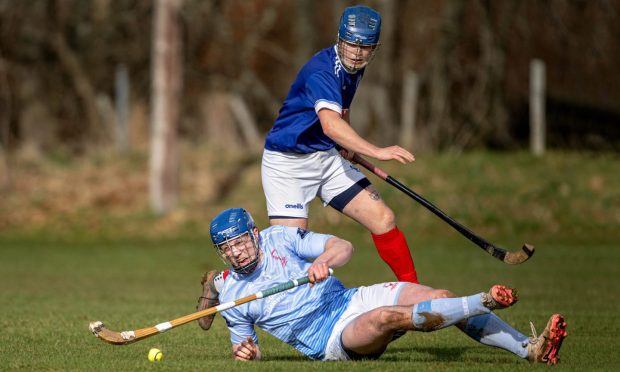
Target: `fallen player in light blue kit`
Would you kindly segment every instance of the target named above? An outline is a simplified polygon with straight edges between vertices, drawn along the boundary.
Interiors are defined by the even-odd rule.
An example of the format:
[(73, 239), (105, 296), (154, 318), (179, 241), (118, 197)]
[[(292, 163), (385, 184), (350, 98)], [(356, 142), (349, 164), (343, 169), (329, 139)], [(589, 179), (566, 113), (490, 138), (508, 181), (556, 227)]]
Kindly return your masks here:
[(503, 285), (495, 285), (487, 292), (464, 297), (457, 297), (449, 291), (407, 282), (391, 282), (356, 288), (347, 288), (335, 277), (329, 275), (329, 268), (340, 267), (349, 261), (354, 248), (350, 242), (331, 235), (320, 234), (293, 227), (273, 226), (259, 232), (248, 212), (240, 207), (221, 212), (211, 223), (210, 234), (217, 251), (230, 269), (216, 275), (212, 272), (205, 276), (213, 280), (204, 283), (223, 304), (307, 274), (311, 283), (261, 300), (244, 304), (222, 312), (230, 332), (234, 359), (247, 361), (260, 359), (261, 354), (254, 326), (259, 327), (313, 359), (320, 360), (345, 360), (374, 359), (380, 357), (390, 342), (407, 331), (433, 331), (455, 325), (471, 338), (483, 344), (503, 349), (532, 362), (554, 364), (559, 361), (558, 353), (566, 333), (566, 322), (561, 314), (552, 315), (543, 333), (539, 336), (527, 337), (500, 319), (492, 311), (512, 306), (517, 300), (516, 291)]

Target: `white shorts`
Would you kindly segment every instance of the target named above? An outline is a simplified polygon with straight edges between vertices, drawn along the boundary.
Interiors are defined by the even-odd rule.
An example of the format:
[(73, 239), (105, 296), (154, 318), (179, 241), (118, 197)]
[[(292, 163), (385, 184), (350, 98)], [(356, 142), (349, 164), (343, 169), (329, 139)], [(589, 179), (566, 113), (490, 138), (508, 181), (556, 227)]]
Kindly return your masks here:
[(391, 306), (396, 305), (402, 288), (408, 283), (402, 282), (387, 282), (365, 287), (359, 287), (358, 291), (354, 294), (347, 308), (336, 323), (328, 340), (326, 347), (324, 361), (339, 360), (349, 360), (351, 359), (342, 347), (341, 336), (343, 331), (348, 324), (356, 318), (361, 315), (382, 306)]
[[(271, 218), (308, 218), (308, 210), (310, 202), (318, 195), (325, 206), (331, 203), (336, 196), (338, 204), (332, 203), (333, 208), (340, 210), (361, 190), (354, 187), (359, 181), (363, 188), (370, 184), (363, 173), (340, 155), (337, 150), (333, 149), (306, 154), (286, 153), (264, 150), (261, 171), (262, 184), (266, 199), (268, 215)], [(346, 194), (353, 193), (352, 197)]]

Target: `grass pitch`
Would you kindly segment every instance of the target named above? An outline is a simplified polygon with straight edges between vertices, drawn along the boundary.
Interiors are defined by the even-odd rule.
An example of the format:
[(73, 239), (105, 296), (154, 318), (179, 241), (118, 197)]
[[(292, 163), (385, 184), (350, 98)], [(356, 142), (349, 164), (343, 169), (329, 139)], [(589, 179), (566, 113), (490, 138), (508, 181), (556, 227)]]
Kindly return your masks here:
[[(78, 230), (73, 238), (51, 233), (0, 235), (0, 370), (222, 370), (241, 367), (245, 370), (526, 370), (533, 366), (507, 352), (477, 344), (453, 328), (430, 333), (409, 333), (391, 345), (378, 361), (325, 363), (309, 361), (290, 347), (259, 331), (263, 362), (243, 365), (231, 360), (228, 332), (221, 317), (217, 316), (211, 331), (205, 332), (193, 323), (127, 346), (111, 346), (96, 339), (88, 330), (88, 322), (101, 319), (111, 330), (120, 331), (146, 327), (194, 312), (203, 271), (223, 266), (205, 235), (204, 220), (193, 235), (184, 230), (172, 237), (141, 239), (135, 236), (89, 235)], [(541, 164), (524, 155), (513, 156), (474, 154), (458, 158), (459, 168), (449, 165), (457, 160), (444, 157), (427, 160), (414, 178), (395, 167), (386, 169), (458, 220), (495, 243), (512, 250), (527, 241), (537, 246), (536, 254), (522, 266), (508, 266), (489, 256), (403, 195), (371, 178), (398, 216), (399, 225), (408, 237), (422, 282), (463, 295), (486, 291), (491, 284), (502, 283), (519, 288), (520, 303), (496, 314), (527, 335), (531, 320), (541, 332), (551, 314), (559, 311), (567, 317), (569, 334), (561, 351), (560, 369), (583, 370), (615, 370), (620, 365), (618, 305), (620, 258), (619, 197), (618, 159), (572, 155), (550, 156)], [(352, 261), (335, 273), (348, 287), (393, 280), (388, 267), (379, 260), (368, 234), (359, 227), (316, 205), (312, 222), (314, 230), (333, 233), (353, 241), (356, 248)], [(254, 179), (250, 174), (248, 183), (219, 204), (210, 206), (214, 215), (223, 207), (245, 205)], [(151, 363), (146, 359), (149, 348), (159, 347), (165, 355), (160, 363)], [(266, 221), (251, 203), (262, 195), (255, 193), (249, 206), (262, 227)], [(580, 164), (579, 171), (568, 172)]]
[[(238, 365), (231, 361), (228, 334), (222, 318), (218, 316), (211, 331), (205, 332), (193, 323), (127, 346), (110, 346), (93, 337), (86, 328), (90, 320), (103, 320), (109, 328), (117, 331), (141, 328), (194, 312), (201, 273), (218, 259), (200, 242), (175, 241), (162, 243), (137, 242), (129, 243), (73, 243), (49, 244), (21, 242), (3, 246), (3, 259), (0, 265), (0, 299), (3, 305), (0, 323), (1, 369), (52, 370), (131, 370), (152, 368), (178, 370), (227, 369)], [(620, 345), (615, 336), (620, 324), (617, 318), (617, 301), (613, 296), (620, 288), (613, 278), (617, 275), (620, 252), (609, 245), (548, 245), (541, 247), (531, 261), (520, 267), (509, 267), (469, 247), (467, 243), (457, 241), (427, 246), (416, 253), (419, 273), (426, 282), (434, 286), (449, 288), (460, 294), (470, 294), (486, 289), (497, 281), (519, 287), (521, 300), (515, 307), (497, 313), (524, 333), (529, 332), (529, 320), (533, 321), (541, 331), (551, 313), (562, 312), (567, 317), (569, 336), (562, 347), (560, 367), (578, 370), (611, 369), (620, 362), (616, 352)], [(273, 370), (324, 369), (328, 370), (479, 369), (510, 370), (531, 368), (529, 364), (503, 351), (489, 348), (472, 341), (453, 328), (428, 334), (410, 333), (392, 344), (380, 360), (369, 362), (341, 363), (322, 363), (308, 361), (295, 350), (260, 332), (264, 361), (243, 368)], [(348, 286), (391, 280), (390, 274), (376, 258), (370, 247), (359, 248), (349, 267), (338, 269), (337, 274)], [(151, 346), (163, 350), (164, 359), (155, 366), (146, 357)]]

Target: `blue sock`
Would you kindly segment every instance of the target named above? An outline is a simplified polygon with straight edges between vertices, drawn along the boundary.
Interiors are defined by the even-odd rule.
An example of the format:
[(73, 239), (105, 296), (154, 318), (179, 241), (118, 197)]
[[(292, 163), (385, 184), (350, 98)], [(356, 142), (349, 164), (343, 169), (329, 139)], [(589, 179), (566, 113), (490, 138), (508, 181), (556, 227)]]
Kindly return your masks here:
[(413, 306), (412, 313), (412, 322), (417, 329), (424, 331), (430, 331), (447, 327), (473, 316), (490, 313), (490, 310), (481, 304), (481, 294), (471, 296), (456, 298), (446, 298), (430, 300), (419, 303)]
[(496, 347), (509, 351), (523, 358), (527, 358), (527, 351), (528, 337), (522, 334), (506, 323), (493, 313), (473, 317), (468, 320), (464, 332), (473, 339), (485, 345)]

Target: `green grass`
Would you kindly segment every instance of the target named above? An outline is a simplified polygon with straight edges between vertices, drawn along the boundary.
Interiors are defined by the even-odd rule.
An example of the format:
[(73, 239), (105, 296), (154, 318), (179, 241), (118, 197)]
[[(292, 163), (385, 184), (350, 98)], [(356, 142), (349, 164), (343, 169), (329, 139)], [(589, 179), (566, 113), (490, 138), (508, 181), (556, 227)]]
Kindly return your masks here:
[[(49, 370), (130, 370), (151, 368), (181, 370), (197, 370), (232, 367), (227, 330), (219, 316), (210, 332), (203, 332), (194, 323), (128, 346), (112, 346), (99, 341), (88, 332), (87, 325), (90, 320), (103, 320), (110, 329), (119, 331), (149, 326), (194, 312), (195, 300), (200, 290), (199, 279), (205, 268), (220, 267), (217, 257), (199, 241), (175, 241), (160, 243), (144, 242), (122, 243), (46, 243), (4, 242), (0, 269), (0, 300), (3, 304), (0, 325), (0, 350), (2, 369)], [(445, 241), (437, 244), (429, 244), (416, 250), (419, 274), (431, 286), (448, 288), (460, 294), (476, 293), (496, 282), (511, 284), (520, 289), (521, 302), (499, 315), (526, 334), (531, 319), (541, 330), (551, 312), (563, 312), (569, 321), (569, 335), (562, 350), (562, 367), (578, 370), (609, 369), (620, 362), (616, 352), (620, 344), (615, 336), (620, 332), (615, 295), (620, 289), (616, 279), (620, 254), (616, 247), (604, 244), (580, 245), (549, 245), (541, 248), (530, 262), (518, 267), (510, 267), (493, 260), (466, 242)], [(380, 361), (357, 363), (319, 363), (307, 361), (291, 348), (261, 332), (261, 343), (265, 361), (247, 368), (272, 370), (313, 369), (339, 370), (360, 369), (387, 370), (483, 369), (508, 370), (531, 368), (528, 364), (505, 352), (476, 344), (454, 329), (427, 334), (409, 334), (392, 344)], [(357, 250), (351, 264), (337, 271), (337, 275), (349, 286), (391, 280), (390, 273), (366, 244)], [(156, 366), (147, 361), (146, 354), (152, 346), (164, 351), (164, 360)]]
[[(464, 295), (486, 290), (493, 283), (505, 283), (519, 288), (520, 303), (497, 314), (527, 335), (531, 319), (541, 332), (550, 314), (561, 311), (567, 318), (569, 336), (562, 347), (560, 369), (581, 370), (615, 370), (620, 363), (618, 355), (620, 323), (617, 317), (620, 263), (620, 168), (617, 156), (598, 156), (578, 154), (551, 154), (541, 161), (524, 154), (481, 154), (447, 155), (422, 159), (406, 171), (396, 165), (384, 165), (388, 172), (491, 241), (510, 249), (517, 249), (525, 241), (535, 244), (538, 250), (532, 259), (521, 266), (507, 266), (493, 259), (428, 212), (386, 184), (371, 178), (398, 216), (399, 227), (407, 234), (422, 282)], [(41, 228), (30, 234), (22, 226), (17, 233), (5, 230), (0, 237), (0, 370), (220, 370), (241, 367), (231, 360), (228, 332), (221, 317), (217, 317), (211, 332), (204, 332), (193, 323), (128, 346), (111, 346), (92, 337), (87, 328), (89, 321), (100, 320), (116, 331), (147, 327), (194, 312), (203, 271), (223, 267), (204, 234), (210, 217), (224, 207), (241, 205), (249, 208), (264, 227), (263, 202), (254, 168), (246, 173), (237, 190), (225, 199), (209, 205), (206, 215), (200, 214), (201, 220), (189, 220), (173, 234), (154, 235), (148, 225), (157, 221), (140, 211), (126, 219), (113, 219), (104, 209), (84, 210), (84, 224), (75, 224), (74, 235), (54, 234), (54, 228)], [(452, 328), (431, 333), (410, 333), (392, 344), (380, 360), (371, 362), (325, 363), (309, 361), (290, 347), (263, 333), (259, 333), (264, 359), (261, 363), (243, 365), (244, 370), (525, 370), (533, 367), (504, 351), (479, 345)], [(392, 280), (390, 270), (379, 260), (368, 234), (355, 224), (316, 204), (312, 207), (312, 228), (333, 233), (352, 241), (357, 246), (352, 261), (335, 273), (348, 287)], [(165, 358), (155, 365), (146, 359), (151, 346), (162, 349)], [(60, 215), (55, 226), (72, 220)]]

